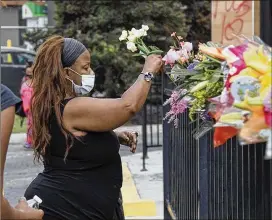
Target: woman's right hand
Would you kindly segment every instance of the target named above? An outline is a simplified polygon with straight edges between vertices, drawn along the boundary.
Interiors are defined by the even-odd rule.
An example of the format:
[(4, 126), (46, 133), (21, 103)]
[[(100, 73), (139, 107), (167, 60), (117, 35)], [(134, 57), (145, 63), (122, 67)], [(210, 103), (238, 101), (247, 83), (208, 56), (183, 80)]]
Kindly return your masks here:
[(143, 66), (143, 70), (144, 74), (146, 72), (150, 72), (154, 74), (158, 74), (159, 73), (161, 69), (163, 64), (162, 57), (161, 55), (157, 55), (153, 54), (153, 55), (148, 56), (145, 61), (144, 68)]
[(15, 213), (14, 219), (42, 219), (44, 214), (42, 210), (40, 210), (34, 209), (28, 206), (28, 204), (25, 199), (20, 199), (18, 204), (16, 205), (15, 209)]

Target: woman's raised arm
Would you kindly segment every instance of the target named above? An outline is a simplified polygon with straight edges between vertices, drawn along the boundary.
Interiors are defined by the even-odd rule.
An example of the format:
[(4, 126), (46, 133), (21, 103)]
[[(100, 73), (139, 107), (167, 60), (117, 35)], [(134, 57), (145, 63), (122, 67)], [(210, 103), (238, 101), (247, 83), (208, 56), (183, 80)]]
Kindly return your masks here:
[[(143, 74), (141, 74), (133, 85), (123, 94), (121, 98), (117, 99), (101, 99), (85, 97), (80, 97), (73, 99), (66, 105), (63, 116), (64, 126), (69, 130), (92, 131), (107, 131), (112, 130), (122, 125), (132, 118), (142, 107), (146, 100), (149, 90), (150, 90), (151, 82), (146, 81)], [(161, 68), (162, 64), (161, 56), (156, 55), (152, 55), (148, 57), (147, 56), (143, 71), (144, 72), (158, 73)]]

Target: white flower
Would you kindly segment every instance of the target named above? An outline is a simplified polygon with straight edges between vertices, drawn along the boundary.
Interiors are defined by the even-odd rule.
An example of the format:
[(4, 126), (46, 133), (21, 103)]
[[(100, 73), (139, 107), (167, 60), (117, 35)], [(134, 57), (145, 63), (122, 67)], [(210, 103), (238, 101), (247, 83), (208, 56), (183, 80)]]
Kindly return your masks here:
[(143, 29), (140, 29), (140, 32), (142, 36), (147, 36), (147, 31)]
[(148, 25), (142, 25), (142, 29), (146, 31), (150, 30), (149, 29)]
[(188, 42), (185, 42), (183, 46), (182, 47), (182, 48), (187, 50), (188, 52), (192, 51), (193, 47), (192, 43)]
[(139, 38), (143, 36), (143, 31), (135, 29), (136, 28), (132, 28), (131, 33), (132, 31), (133, 36), (134, 34), (136, 38)]
[(141, 38), (139, 37), (146, 36), (147, 35), (146, 30), (142, 29), (138, 29), (140, 30), (133, 28), (132, 27), (131, 32), (136, 38)]
[(121, 36), (119, 38), (120, 41), (126, 40), (128, 36), (128, 34), (126, 30), (123, 30)]
[(237, 68), (233, 66), (232, 66), (229, 71), (229, 74), (232, 75), (236, 73), (237, 72)]
[(129, 36), (127, 38), (129, 42), (135, 42), (137, 37), (131, 32), (133, 31), (129, 31)]
[(141, 29), (137, 32), (139, 32), (140, 37), (145, 36), (147, 36), (147, 31), (143, 30), (145, 29)]
[(137, 50), (137, 48), (135, 44), (136, 43), (130, 42), (125, 43), (127, 44), (127, 49), (133, 52), (136, 52)]

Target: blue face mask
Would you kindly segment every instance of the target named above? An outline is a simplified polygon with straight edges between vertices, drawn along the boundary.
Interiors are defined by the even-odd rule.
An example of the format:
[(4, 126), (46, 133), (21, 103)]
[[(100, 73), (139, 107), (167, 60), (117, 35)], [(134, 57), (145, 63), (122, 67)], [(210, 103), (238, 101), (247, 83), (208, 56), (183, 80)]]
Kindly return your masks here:
[(92, 70), (91, 72), (89, 72), (93, 74), (87, 74), (81, 75), (72, 69), (70, 68), (66, 68), (70, 70), (81, 77), (81, 85), (78, 85), (73, 82), (73, 80), (69, 79), (72, 83), (73, 87), (74, 90), (77, 95), (85, 95), (89, 93), (93, 90), (95, 82), (95, 75)]

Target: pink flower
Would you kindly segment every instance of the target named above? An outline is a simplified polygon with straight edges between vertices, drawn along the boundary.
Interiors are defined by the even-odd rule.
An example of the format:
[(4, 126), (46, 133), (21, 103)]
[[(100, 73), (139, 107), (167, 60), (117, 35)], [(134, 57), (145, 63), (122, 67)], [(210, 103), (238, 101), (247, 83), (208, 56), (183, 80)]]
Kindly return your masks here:
[(272, 127), (272, 112), (267, 112), (265, 111), (264, 113), (265, 121), (268, 126)]
[(181, 45), (183, 49), (184, 49), (189, 52), (191, 52), (193, 48), (193, 47), (192, 43), (188, 42), (184, 42), (184, 43), (185, 44)]
[(185, 59), (189, 59), (189, 55), (187, 50), (185, 49), (184, 49), (180, 50), (181, 57), (182, 55)]
[(162, 60), (165, 61), (165, 65), (171, 64), (170, 65), (176, 64), (175, 63), (180, 57), (179, 53), (173, 49), (170, 49), (167, 53), (163, 58)]
[(240, 59), (232, 63), (232, 69), (235, 69), (235, 72), (231, 72), (231, 74), (228, 74), (225, 86), (229, 89), (231, 85), (230, 78), (231, 80), (231, 76), (232, 77), (239, 74), (241, 70), (245, 69), (246, 67), (245, 63), (243, 59)]
[(184, 57), (181, 57), (180, 60), (182, 64), (186, 62), (188, 60)]
[(176, 34), (176, 32), (173, 32), (171, 35), (171, 37), (174, 37)]
[(247, 44), (244, 44), (234, 47), (229, 48), (229, 49), (234, 55), (243, 60), (243, 53), (247, 50), (248, 46)]
[(171, 108), (169, 112), (167, 112), (164, 118), (164, 120), (168, 119), (168, 123), (170, 123), (174, 121), (174, 125), (177, 129), (178, 123), (178, 115), (182, 113), (187, 109), (188, 105), (188, 100), (184, 99), (177, 101), (179, 96), (179, 93), (177, 92), (173, 92), (170, 98), (169, 97), (170, 103)]
[(174, 114), (178, 115), (179, 114), (184, 112), (188, 106), (188, 101), (184, 99), (179, 100), (176, 104)]

